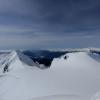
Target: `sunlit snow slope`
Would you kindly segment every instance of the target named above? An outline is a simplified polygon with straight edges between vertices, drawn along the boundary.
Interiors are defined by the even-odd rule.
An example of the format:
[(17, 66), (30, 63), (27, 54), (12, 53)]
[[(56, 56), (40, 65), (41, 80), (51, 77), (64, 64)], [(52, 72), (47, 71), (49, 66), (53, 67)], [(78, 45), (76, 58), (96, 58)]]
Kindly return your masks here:
[[(36, 66), (32, 60), (22, 53), (17, 51), (13, 51), (13, 52), (8, 53), (10, 54), (0, 56), (1, 61), (0, 64), (1, 64), (0, 69), (0, 100), (90, 100), (93, 95), (99, 91), (100, 91), (100, 61), (99, 63), (100, 56), (94, 53), (86, 52), (69, 53), (59, 58), (55, 58), (52, 63), (50, 68), (42, 70), (37, 67)], [(8, 65), (8, 70), (4, 72), (4, 68), (7, 63)], [(4, 62), (2, 65), (1, 62), (4, 61)], [(24, 62), (28, 61), (27, 62), (27, 63)]]

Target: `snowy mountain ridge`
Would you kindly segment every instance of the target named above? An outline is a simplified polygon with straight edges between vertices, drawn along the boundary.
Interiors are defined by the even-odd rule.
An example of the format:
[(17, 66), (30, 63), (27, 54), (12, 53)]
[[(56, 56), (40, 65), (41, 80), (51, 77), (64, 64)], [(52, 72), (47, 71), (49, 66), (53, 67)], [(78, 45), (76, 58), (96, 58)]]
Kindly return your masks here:
[[(9, 71), (15, 68), (16, 67), (11, 65), (13, 64), (17, 61), (19, 65), (22, 65), (22, 63), (26, 64), (30, 66), (33, 66), (34, 64), (34, 62), (28, 57), (19, 51), (12, 51), (7, 54), (1, 54), (0, 57), (0, 71), (1, 69), (0, 73), (2, 71), (4, 73)], [(18, 68), (17, 69), (20, 67), (18, 66), (17, 65)]]
[(62, 57), (54, 58), (53, 60), (50, 67), (46, 69), (42, 70), (39, 69), (36, 63), (29, 57), (22, 52), (18, 50), (17, 51), (13, 51), (1, 54), (0, 55), (0, 100), (99, 100), (100, 98), (99, 92), (100, 90), (100, 55), (97, 53), (89, 51), (90, 52), (75, 52), (67, 53), (61, 56)]
[[(16, 60), (20, 62), (21, 63), (23, 63), (29, 66), (36, 66), (36, 67), (44, 69), (45, 66), (43, 66), (37, 62), (36, 63), (29, 57), (19, 50), (14, 50), (12, 51), (6, 52), (2, 54), (0, 54), (0, 72), (4, 72), (3, 73), (7, 72), (11, 69), (12, 69), (14, 68), (9, 66), (14, 63)], [(66, 60), (69, 56), (69, 55), (73, 54), (76, 55), (80, 54), (87, 55), (96, 60), (100, 63), (100, 55), (96, 53), (92, 52), (94, 50), (92, 48), (92, 51), (90, 49), (85, 49), (85, 50), (84, 52), (82, 48), (81, 50), (75, 51), (77, 50), (73, 51), (71, 50), (70, 52), (65, 54), (66, 55), (63, 55), (57, 59), (61, 59), (60, 58), (62, 59), (64, 57)], [(56, 59), (58, 58), (55, 58), (54, 59), (52, 62), (56, 61), (54, 60)], [(78, 59), (77, 57), (76, 59)]]

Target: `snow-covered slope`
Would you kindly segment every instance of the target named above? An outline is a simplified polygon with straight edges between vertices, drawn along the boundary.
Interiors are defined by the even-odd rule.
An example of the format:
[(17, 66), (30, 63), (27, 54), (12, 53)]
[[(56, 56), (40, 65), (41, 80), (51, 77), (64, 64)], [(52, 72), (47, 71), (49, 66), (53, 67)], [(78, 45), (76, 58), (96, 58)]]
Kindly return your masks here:
[(100, 65), (100, 62), (97, 61), (100, 60), (100, 55), (98, 55), (94, 53), (95, 54), (88, 52), (78, 52), (76, 53), (69, 53), (65, 55), (60, 58), (54, 59), (52, 63), (52, 66), (55, 67), (57, 66), (62, 68), (61, 65), (63, 65), (63, 67), (68, 66), (75, 66), (75, 69), (77, 67), (82, 68), (80, 67), (87, 68), (87, 66), (90, 67), (94, 66), (92, 67), (95, 67), (95, 65), (98, 66)]
[[(13, 52), (10, 52), (6, 54), (5, 53), (0, 55), (0, 74), (7, 72), (11, 69), (12, 69), (11, 65), (16, 61), (17, 61), (20, 66), (21, 64), (20, 65), (21, 62), (19, 60), (19, 59), (16, 52), (15, 51), (11, 51)], [(17, 66), (13, 67), (14, 68)], [(19, 66), (18, 65), (18, 67), (19, 67)], [(18, 61), (19, 61), (19, 62), (18, 62)]]
[(28, 57), (21, 52), (19, 51), (12, 51), (10, 52), (1, 54), (0, 57), (0, 74), (11, 71), (15, 69), (18, 69), (23, 68), (23, 64), (28, 64), (26, 65), (33, 66), (34, 64), (34, 62)]
[[(0, 78), (0, 100), (90, 100), (93, 95), (99, 91), (100, 91), (100, 62), (97, 60), (100, 59), (100, 58), (98, 55), (90, 53), (91, 52), (85, 52), (69, 53), (59, 58), (54, 59), (52, 63), (50, 68), (42, 70), (36, 67), (30, 67), (29, 61), (30, 62), (32, 61), (20, 52), (16, 52), (14, 51), (7, 55), (6, 55), (9, 59), (4, 62), (10, 62), (10, 63), (9, 67), (11, 71), (3, 76), (1, 77)], [(26, 63), (24, 62), (28, 61), (28, 63)], [(0, 67), (1, 70), (3, 68), (1, 67)], [(9, 58), (8, 56), (9, 54)]]
[(18, 50), (16, 51), (19, 58), (22, 62), (30, 66), (33, 66), (34, 64), (33, 60), (31, 60), (28, 56), (24, 55), (21, 51)]

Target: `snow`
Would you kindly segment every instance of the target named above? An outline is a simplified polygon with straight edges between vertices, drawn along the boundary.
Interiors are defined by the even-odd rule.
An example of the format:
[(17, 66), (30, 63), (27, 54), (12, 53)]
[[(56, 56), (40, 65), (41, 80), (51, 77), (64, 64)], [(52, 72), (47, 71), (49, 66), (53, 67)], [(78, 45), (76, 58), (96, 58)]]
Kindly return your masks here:
[(28, 56), (24, 55), (21, 51), (17, 50), (17, 54), (20, 60), (24, 63), (30, 66), (33, 66), (34, 64), (33, 60), (31, 60)]
[[(85, 52), (69, 53), (64, 55), (59, 58), (55, 58), (52, 63), (50, 68), (42, 70), (35, 66), (31, 59), (26, 56), (20, 52), (18, 51), (12, 51), (10, 54), (4, 55), (0, 58), (4, 59), (5, 58), (6, 59), (5, 62), (10, 62), (9, 69), (9, 71), (0, 75), (0, 100), (91, 100), (91, 97), (94, 97), (94, 93), (95, 95), (99, 90), (100, 92), (100, 62), (96, 59), (98, 58), (99, 60), (100, 58), (98, 57), (95, 58), (95, 56), (99, 56), (89, 52)], [(0, 70), (3, 70), (3, 67), (0, 67)], [(92, 99), (95, 100), (100, 100), (98, 99)], [(92, 54), (93, 56), (93, 57), (91, 56)], [(27, 63), (24, 62), (28, 61), (27, 62)], [(31, 65), (29, 64), (30, 62), (31, 64)], [(65, 58), (66, 55), (66, 60)]]
[(6, 53), (0, 55), (0, 74), (2, 74), (6, 65), (9, 66), (10, 66), (10, 64), (14, 62), (17, 56), (16, 52), (14, 51), (13, 51), (9, 53), (4, 54)]

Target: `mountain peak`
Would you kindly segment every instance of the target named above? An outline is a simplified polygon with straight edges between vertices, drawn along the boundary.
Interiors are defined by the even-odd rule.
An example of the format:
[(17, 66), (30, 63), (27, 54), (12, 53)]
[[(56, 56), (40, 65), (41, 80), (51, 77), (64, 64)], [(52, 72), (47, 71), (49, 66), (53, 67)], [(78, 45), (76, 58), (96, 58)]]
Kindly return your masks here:
[(19, 69), (23, 67), (23, 66), (22, 62), (23, 63), (27, 65), (32, 66), (34, 63), (28, 56), (24, 55), (21, 51), (17, 50), (14, 50), (12, 51), (7, 54), (2, 54), (0, 57), (1, 61), (0, 59), (0, 64), (1, 68), (0, 69), (0, 73), (4, 73), (15, 69)]

